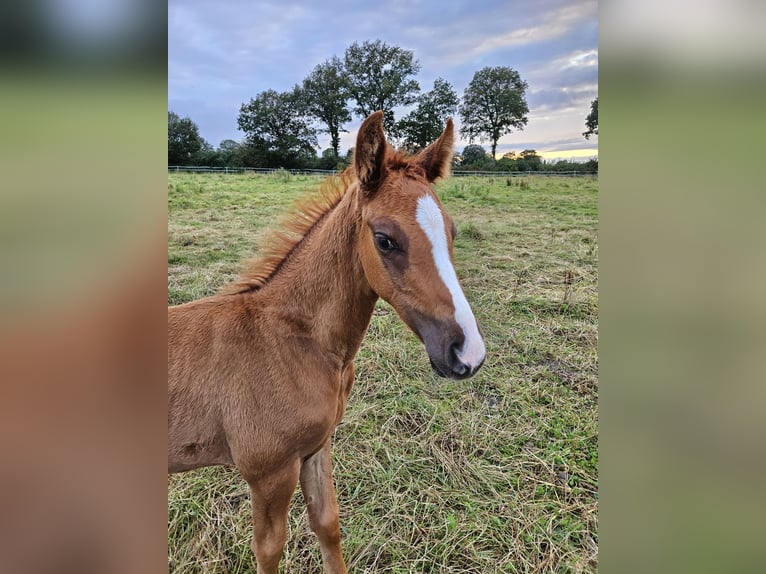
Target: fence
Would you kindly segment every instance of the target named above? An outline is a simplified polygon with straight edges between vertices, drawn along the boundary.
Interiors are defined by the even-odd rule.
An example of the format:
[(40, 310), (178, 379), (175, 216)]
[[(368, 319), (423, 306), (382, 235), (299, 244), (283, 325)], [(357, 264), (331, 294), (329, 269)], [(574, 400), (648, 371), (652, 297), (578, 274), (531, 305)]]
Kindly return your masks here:
[[(241, 167), (243, 168), (229, 167), (185, 166), (168, 166), (168, 172), (205, 173), (223, 173), (230, 174), (253, 173), (261, 173), (266, 174), (287, 172), (293, 175), (308, 175), (327, 176), (337, 174), (337, 170), (305, 169), (263, 168)], [(545, 176), (574, 177), (581, 176), (598, 177), (598, 172), (560, 171), (484, 171), (452, 170), (452, 177), (465, 177), (469, 176), (484, 177), (512, 177)]]
[(598, 177), (598, 172), (562, 171), (480, 171), (458, 170), (452, 170), (452, 176), (461, 177), (471, 176), (484, 177), (515, 177), (538, 176), (555, 176), (572, 177), (579, 176)]
[(287, 172), (293, 175), (316, 175), (325, 176), (337, 174), (337, 170), (305, 169), (264, 168), (242, 167), (219, 167), (197, 166), (168, 166), (168, 172), (206, 173), (228, 173), (232, 174), (243, 173), (261, 173), (265, 174), (274, 173), (282, 173)]

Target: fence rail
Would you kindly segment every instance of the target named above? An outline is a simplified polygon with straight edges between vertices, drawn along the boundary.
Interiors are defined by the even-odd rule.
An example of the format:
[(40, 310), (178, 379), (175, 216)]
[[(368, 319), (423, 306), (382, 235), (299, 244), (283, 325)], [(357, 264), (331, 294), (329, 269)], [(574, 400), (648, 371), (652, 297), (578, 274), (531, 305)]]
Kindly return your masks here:
[(562, 171), (481, 171), (459, 170), (453, 170), (452, 175), (458, 177), (474, 176), (483, 177), (515, 177), (538, 176), (555, 176), (572, 177), (579, 176), (598, 177), (598, 172)]
[[(253, 173), (261, 173), (266, 174), (287, 172), (293, 175), (310, 175), (325, 176), (337, 174), (337, 170), (307, 169), (261, 168), (243, 167), (239, 168), (235, 167), (184, 166), (168, 166), (168, 172), (205, 173), (223, 173), (230, 174)], [(562, 171), (486, 171), (452, 170), (452, 177), (459, 177), (475, 176), (480, 177), (512, 177), (545, 176), (574, 177), (579, 176), (598, 177), (598, 172)]]

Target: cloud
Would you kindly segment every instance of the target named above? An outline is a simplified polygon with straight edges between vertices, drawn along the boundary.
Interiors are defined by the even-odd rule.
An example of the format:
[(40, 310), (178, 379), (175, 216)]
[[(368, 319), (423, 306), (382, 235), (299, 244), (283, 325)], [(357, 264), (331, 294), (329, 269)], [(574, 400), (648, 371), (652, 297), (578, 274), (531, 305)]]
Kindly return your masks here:
[(528, 100), (531, 118), (574, 110), (586, 109), (598, 93), (598, 51), (595, 47), (588, 50), (577, 49), (558, 54), (533, 70), (527, 77), (530, 88), (528, 94)]
[(552, 66), (560, 70), (577, 69), (589, 69), (598, 67), (598, 49), (592, 49), (587, 51), (577, 50), (553, 61)]
[(537, 118), (558, 113), (566, 113), (573, 109), (587, 109), (591, 101), (596, 97), (598, 88), (596, 84), (587, 84), (579, 86), (559, 87), (537, 90), (531, 93), (528, 98), (531, 118)]
[(582, 20), (591, 17), (597, 3), (592, 1), (581, 4), (563, 6), (556, 11), (543, 17), (543, 21), (537, 25), (514, 30), (498, 35), (489, 37), (479, 43), (472, 51), (474, 55), (480, 54), (498, 49), (516, 47), (553, 40), (562, 36), (568, 32)]

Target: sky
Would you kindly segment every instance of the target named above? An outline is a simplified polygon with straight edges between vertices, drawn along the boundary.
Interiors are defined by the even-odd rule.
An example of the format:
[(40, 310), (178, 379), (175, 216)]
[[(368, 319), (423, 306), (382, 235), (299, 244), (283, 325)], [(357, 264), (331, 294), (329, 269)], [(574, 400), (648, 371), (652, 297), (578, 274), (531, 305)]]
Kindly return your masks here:
[[(596, 0), (560, 0), (475, 2), (446, 0), (321, 1), (168, 0), (168, 108), (183, 117), (189, 116), (199, 127), (201, 136), (216, 148), (223, 139), (243, 140), (244, 134), (237, 129), (237, 118), (241, 105), (265, 90), (287, 91), (302, 81), (314, 67), (335, 55), (341, 58), (352, 43), (378, 40), (411, 51), (422, 67), (416, 77), (423, 92), (432, 89), (436, 77), (449, 81), (460, 98), (476, 72), (487, 66), (506, 66), (515, 69), (528, 84), (527, 100), (530, 111), (525, 129), (504, 136), (498, 141), (497, 158), (507, 152), (534, 149), (547, 160), (564, 159), (586, 160), (598, 156), (598, 136), (584, 139), (585, 119), (598, 92), (598, 24)], [(341, 136), (341, 152), (353, 146), (362, 118), (354, 117)], [(470, 142), (457, 134), (455, 147), (458, 154)], [(329, 148), (329, 135), (318, 134), (321, 149)], [(456, 128), (460, 128), (459, 114), (455, 116)], [(480, 142), (489, 152), (490, 142)]]

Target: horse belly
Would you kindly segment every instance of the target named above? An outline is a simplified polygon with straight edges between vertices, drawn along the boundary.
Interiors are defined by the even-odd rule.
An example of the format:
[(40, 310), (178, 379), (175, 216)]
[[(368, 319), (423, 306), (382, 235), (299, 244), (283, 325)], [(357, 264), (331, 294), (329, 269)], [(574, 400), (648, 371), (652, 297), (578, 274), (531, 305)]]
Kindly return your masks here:
[(231, 454), (220, 419), (220, 415), (208, 409), (195, 408), (194, 402), (189, 400), (189, 395), (185, 396), (186, 400), (180, 403), (176, 401), (171, 393), (168, 408), (168, 472), (180, 472), (206, 466), (232, 464)]
[(227, 447), (219, 441), (210, 441), (190, 436), (187, 440), (182, 440), (173, 448), (168, 450), (168, 473), (182, 472), (206, 466), (223, 465), (232, 465), (233, 461)]

